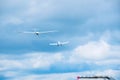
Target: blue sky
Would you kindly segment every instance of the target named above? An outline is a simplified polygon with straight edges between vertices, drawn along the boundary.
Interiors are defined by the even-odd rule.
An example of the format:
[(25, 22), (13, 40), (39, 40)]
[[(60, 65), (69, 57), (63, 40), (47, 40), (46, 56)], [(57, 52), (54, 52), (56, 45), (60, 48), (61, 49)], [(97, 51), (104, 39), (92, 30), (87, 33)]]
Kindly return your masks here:
[[(119, 21), (120, 17), (119, 4), (119, 0), (62, 0), (0, 0), (0, 58), (0, 80), (53, 80), (57, 78), (61, 77), (61, 80), (73, 80), (79, 75), (87, 76), (94, 75), (106, 75), (116, 77), (114, 78), (119, 79), (120, 71), (120, 35), (119, 37), (120, 31), (120, 23)], [(24, 34), (18, 33), (24, 31), (32, 31), (36, 28), (38, 31), (55, 30), (59, 31), (55, 33), (45, 34), (41, 35), (38, 37), (33, 34)], [(53, 46), (49, 46), (49, 42), (54, 42), (57, 41), (67, 41), (71, 42), (67, 45), (60, 47)]]

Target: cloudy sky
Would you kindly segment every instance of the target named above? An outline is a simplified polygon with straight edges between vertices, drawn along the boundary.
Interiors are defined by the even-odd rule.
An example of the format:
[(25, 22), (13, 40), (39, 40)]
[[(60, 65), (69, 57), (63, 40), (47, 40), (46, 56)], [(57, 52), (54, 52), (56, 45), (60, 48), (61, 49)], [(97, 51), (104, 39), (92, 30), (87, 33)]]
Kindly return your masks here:
[[(119, 80), (120, 76), (120, 35), (119, 37), (120, 31), (120, 20), (119, 0), (0, 0), (0, 80), (54, 80), (58, 78), (60, 80), (75, 80), (77, 76), (92, 76), (96, 75), (111, 76), (118, 80)], [(33, 34), (23, 34), (19, 32), (26, 31), (33, 31), (35, 28), (39, 31), (57, 30), (59, 32), (46, 34), (42, 34), (38, 37)], [(57, 47), (58, 46), (49, 46), (49, 43), (56, 41), (69, 41), (70, 43), (66, 45)]]

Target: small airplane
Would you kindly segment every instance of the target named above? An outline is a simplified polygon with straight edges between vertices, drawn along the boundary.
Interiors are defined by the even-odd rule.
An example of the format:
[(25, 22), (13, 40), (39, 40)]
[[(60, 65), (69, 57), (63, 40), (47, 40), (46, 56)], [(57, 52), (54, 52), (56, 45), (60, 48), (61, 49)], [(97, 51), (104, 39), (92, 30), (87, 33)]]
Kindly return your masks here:
[(56, 30), (50, 31), (39, 31), (33, 30), (35, 31), (25, 31), (21, 33), (32, 34), (34, 34), (38, 36), (41, 34), (51, 33), (54, 32), (58, 32)]
[(54, 43), (50, 43), (49, 45), (56, 46), (62, 46), (69, 43), (69, 41), (62, 42), (58, 41)]

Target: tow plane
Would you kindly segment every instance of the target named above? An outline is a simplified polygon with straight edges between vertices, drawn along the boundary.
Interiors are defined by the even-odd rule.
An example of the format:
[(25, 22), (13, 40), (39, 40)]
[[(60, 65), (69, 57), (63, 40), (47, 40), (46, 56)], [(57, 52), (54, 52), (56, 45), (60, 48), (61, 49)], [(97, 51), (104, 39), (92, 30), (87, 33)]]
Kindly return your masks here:
[(55, 46), (61, 46), (65, 45), (69, 43), (69, 41), (63, 41), (65, 42), (58, 41), (57, 42), (51, 43), (48, 45)]

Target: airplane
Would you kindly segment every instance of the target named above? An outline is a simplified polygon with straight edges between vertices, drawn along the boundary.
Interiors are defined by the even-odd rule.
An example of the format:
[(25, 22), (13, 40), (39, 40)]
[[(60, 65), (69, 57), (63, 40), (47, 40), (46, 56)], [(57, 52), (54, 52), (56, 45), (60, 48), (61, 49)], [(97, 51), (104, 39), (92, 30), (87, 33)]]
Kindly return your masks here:
[(62, 46), (69, 43), (69, 41), (66, 41), (62, 42), (58, 41), (54, 43), (50, 43), (49, 45), (54, 46)]
[(22, 33), (30, 34), (34, 34), (38, 36), (41, 34), (44, 34), (54, 32), (58, 32), (56, 30), (50, 31), (39, 31), (33, 30), (35, 31), (25, 31)]

